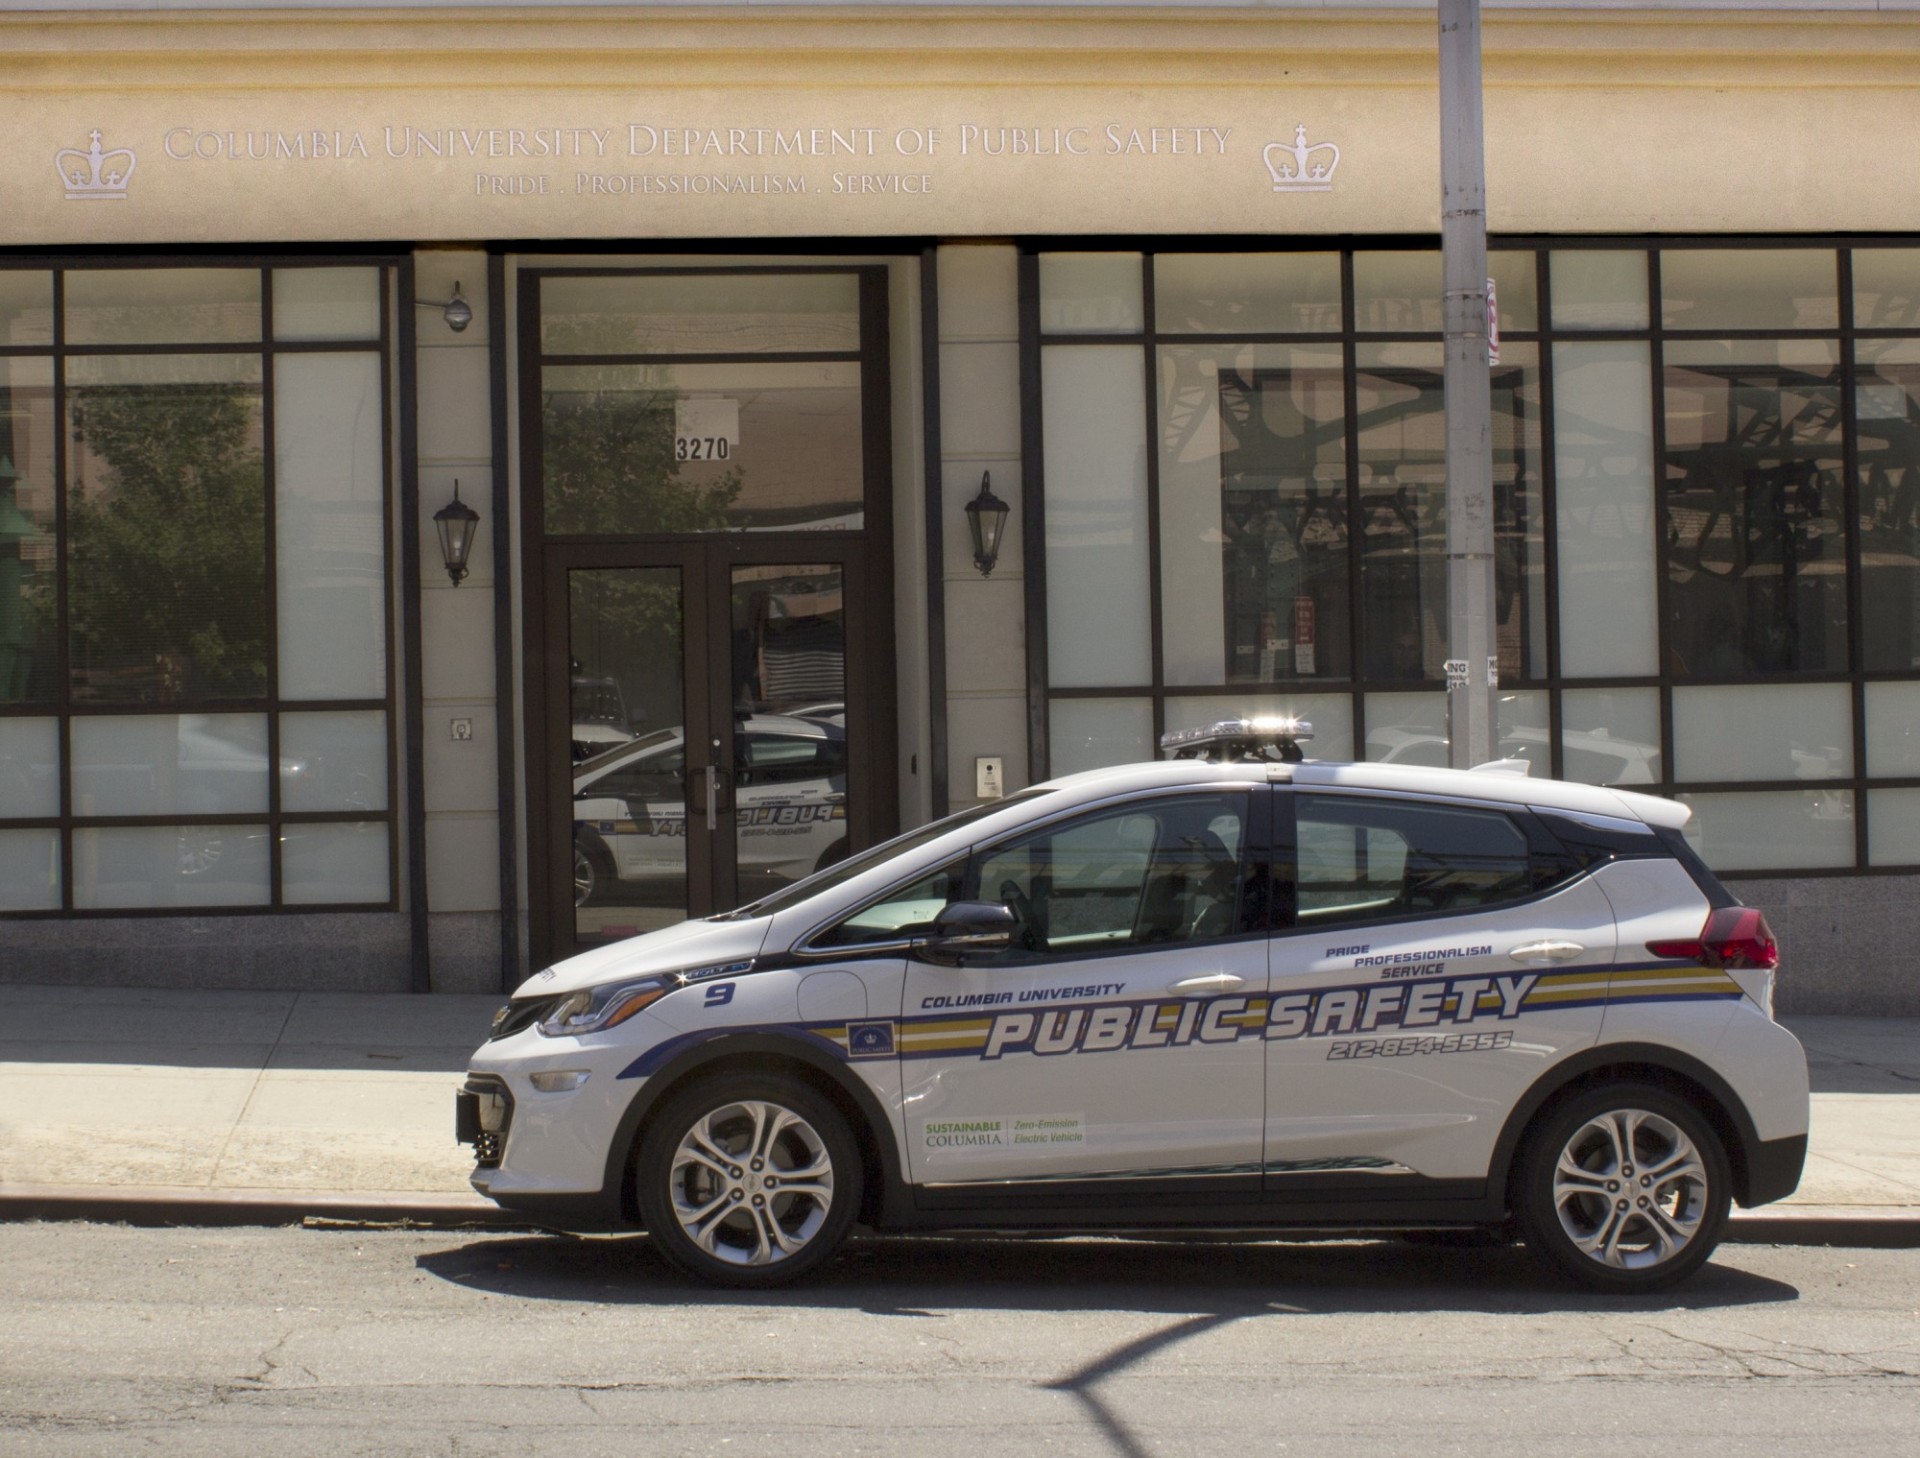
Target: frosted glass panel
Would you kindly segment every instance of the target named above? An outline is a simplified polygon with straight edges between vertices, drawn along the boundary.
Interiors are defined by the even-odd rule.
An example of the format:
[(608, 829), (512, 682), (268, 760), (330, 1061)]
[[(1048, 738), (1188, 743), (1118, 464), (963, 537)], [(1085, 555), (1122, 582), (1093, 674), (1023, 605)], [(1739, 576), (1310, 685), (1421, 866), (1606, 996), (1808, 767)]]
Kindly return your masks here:
[(1365, 699), (1366, 727), (1366, 759), (1373, 762), (1442, 767), (1449, 765), (1447, 702), (1445, 692), (1368, 694)]
[(1844, 685), (1771, 685), (1677, 688), (1673, 695), (1675, 780), (1686, 781), (1823, 779), (1852, 776), (1851, 719), (1848, 691)]
[(282, 808), (293, 813), (350, 810), (378, 811), (387, 808), (387, 752), (385, 712), (375, 710), (282, 714), (280, 721), (280, 767)]
[(1871, 790), (1867, 796), (1869, 847), (1869, 863), (1875, 865), (1920, 865), (1920, 789)]
[(1861, 328), (1920, 328), (1920, 249), (1854, 249), (1852, 255), (1855, 326)]
[(52, 341), (52, 277), (51, 272), (0, 270), (0, 347), (50, 345)]
[(1055, 777), (1116, 764), (1135, 763), (1159, 758), (1152, 734), (1152, 706), (1146, 699), (1109, 699), (1105, 700), (1055, 700), (1050, 707), (1050, 774)]
[(282, 837), (282, 899), (290, 905), (386, 902), (389, 898), (389, 844), (387, 826), (377, 823), (348, 824), (296, 824), (285, 827)]
[(1497, 250), (1488, 253), (1488, 272), (1495, 285), (1500, 327), (1503, 332), (1537, 330), (1539, 325), (1537, 256), (1533, 251)]
[(1354, 254), (1355, 327), (1363, 331), (1404, 332), (1439, 332), (1443, 328), (1442, 307), (1443, 280), (1442, 257), (1438, 251), (1402, 252), (1362, 252)]
[(1354, 713), (1352, 696), (1345, 694), (1300, 694), (1168, 698), (1163, 716), (1167, 731), (1206, 726), (1224, 719), (1263, 716), (1294, 717), (1311, 724), (1314, 738), (1301, 744), (1304, 752), (1310, 759), (1351, 761), (1354, 757), (1353, 744)]
[(1865, 687), (1866, 737), (1866, 775), (1876, 778), (1920, 776), (1920, 683), (1869, 683)]
[(273, 272), (273, 329), (276, 338), (283, 341), (324, 341), (379, 340), (381, 323), (381, 271), (370, 268), (341, 268), (277, 269)]
[(268, 800), (267, 728), (264, 714), (191, 715), (83, 717), (71, 721), (74, 810), (80, 816), (231, 814), (265, 812)]
[(383, 427), (378, 353), (281, 354), (275, 358), (276, 527), (280, 694), (284, 699), (381, 698), (386, 694)]
[(1549, 695), (1544, 691), (1505, 691), (1498, 695), (1496, 703), (1496, 734), (1499, 757), (1523, 759), (1531, 766), (1530, 773), (1537, 778), (1552, 776)]
[(1228, 254), (1161, 254), (1155, 260), (1155, 309), (1157, 330), (1167, 333), (1337, 333), (1341, 327), (1341, 289), (1338, 253)]
[(1631, 250), (1554, 250), (1549, 256), (1553, 328), (1561, 330), (1596, 329), (1646, 329), (1649, 323), (1647, 262), (1645, 253)]
[(1646, 343), (1557, 343), (1553, 348), (1555, 407), (1554, 419), (1562, 672), (1569, 677), (1649, 675), (1658, 670), (1651, 358)]
[(50, 817), (59, 814), (58, 745), (58, 721), (51, 718), (0, 718), (0, 817)]
[(1656, 783), (1662, 779), (1659, 693), (1653, 689), (1588, 689), (1566, 691), (1562, 697), (1562, 777), (1570, 781), (1601, 785), (1635, 786)]
[(64, 272), (66, 337), (69, 344), (129, 344), (251, 342), (261, 339), (261, 272), (257, 269), (182, 268), (129, 270), (70, 269)]
[(1040, 322), (1043, 333), (1131, 333), (1144, 329), (1141, 278), (1141, 255), (1130, 253), (1050, 253), (1039, 256)]
[(859, 277), (852, 273), (767, 273), (721, 270), (708, 273), (545, 278), (541, 283), (541, 345), (546, 354), (635, 354), (853, 352), (860, 348)]
[(1838, 323), (1836, 257), (1830, 249), (1705, 249), (1701, 250), (1663, 250), (1660, 255), (1662, 317), (1667, 328), (1686, 329), (1836, 328)]
[(1828, 790), (1807, 792), (1702, 794), (1677, 797), (1694, 808), (1695, 818), (1686, 828), (1687, 837), (1711, 868), (1718, 871), (1846, 867), (1855, 864), (1853, 798), (1851, 791)]
[(81, 909), (171, 907), (254, 906), (268, 903), (270, 883), (269, 837), (266, 826), (226, 824), (82, 829), (74, 831), (74, 905)]
[(1056, 687), (1147, 684), (1150, 668), (1143, 354), (1133, 346), (1056, 346), (1042, 352), (1050, 678)]
[(61, 902), (59, 852), (59, 831), (51, 829), (0, 830), (0, 911), (58, 910)]

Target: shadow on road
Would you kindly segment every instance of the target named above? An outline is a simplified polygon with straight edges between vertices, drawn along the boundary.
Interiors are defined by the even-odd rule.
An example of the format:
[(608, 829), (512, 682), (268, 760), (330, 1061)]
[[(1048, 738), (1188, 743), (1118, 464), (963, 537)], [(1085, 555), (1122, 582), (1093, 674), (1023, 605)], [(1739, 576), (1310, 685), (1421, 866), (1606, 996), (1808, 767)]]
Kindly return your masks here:
[(1713, 1263), (1676, 1291), (1639, 1299), (1591, 1295), (1555, 1283), (1517, 1248), (1434, 1248), (1393, 1239), (1314, 1242), (1219, 1242), (1184, 1240), (870, 1238), (852, 1241), (838, 1257), (794, 1287), (762, 1292), (724, 1292), (681, 1276), (662, 1261), (643, 1236), (600, 1238), (535, 1235), (473, 1238), (417, 1258), (421, 1270), (461, 1286), (515, 1299), (635, 1305), (854, 1309), (878, 1315), (939, 1320), (942, 1310), (1145, 1312), (1234, 1318), (1283, 1310), (1324, 1314), (1464, 1311), (1501, 1314), (1659, 1311), (1720, 1308), (1798, 1300), (1797, 1288), (1741, 1269), (1740, 1250), (1724, 1248)]

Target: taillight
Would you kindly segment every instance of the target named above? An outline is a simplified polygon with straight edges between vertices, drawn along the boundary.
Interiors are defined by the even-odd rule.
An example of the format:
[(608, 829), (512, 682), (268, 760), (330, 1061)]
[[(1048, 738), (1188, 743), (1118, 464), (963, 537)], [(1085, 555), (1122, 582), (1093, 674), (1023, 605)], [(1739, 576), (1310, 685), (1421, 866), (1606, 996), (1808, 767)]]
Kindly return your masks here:
[(1737, 906), (1712, 911), (1698, 939), (1649, 942), (1646, 947), (1654, 955), (1663, 959), (1684, 960), (1732, 970), (1774, 970), (1779, 962), (1778, 944), (1764, 916), (1757, 908)]

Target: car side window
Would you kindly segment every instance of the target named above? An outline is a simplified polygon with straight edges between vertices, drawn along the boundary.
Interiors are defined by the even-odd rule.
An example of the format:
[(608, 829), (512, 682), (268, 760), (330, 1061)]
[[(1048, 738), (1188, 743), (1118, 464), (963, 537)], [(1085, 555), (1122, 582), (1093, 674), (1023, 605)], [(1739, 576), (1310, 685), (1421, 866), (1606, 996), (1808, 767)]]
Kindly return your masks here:
[(986, 850), (976, 856), (972, 898), (1006, 903), (1016, 917), (1014, 959), (1074, 956), (1154, 944), (1205, 940), (1233, 934), (1238, 929), (1247, 813), (1246, 795), (1202, 794), (1136, 803), (1073, 820)]
[(818, 781), (843, 772), (845, 766), (844, 741), (788, 735), (754, 733), (740, 736), (737, 741), (738, 777), (741, 787), (750, 787)]
[(1296, 794), (1296, 919), (1301, 924), (1329, 924), (1469, 910), (1524, 898), (1538, 889), (1527, 835), (1512, 817), (1497, 811), (1380, 799)]

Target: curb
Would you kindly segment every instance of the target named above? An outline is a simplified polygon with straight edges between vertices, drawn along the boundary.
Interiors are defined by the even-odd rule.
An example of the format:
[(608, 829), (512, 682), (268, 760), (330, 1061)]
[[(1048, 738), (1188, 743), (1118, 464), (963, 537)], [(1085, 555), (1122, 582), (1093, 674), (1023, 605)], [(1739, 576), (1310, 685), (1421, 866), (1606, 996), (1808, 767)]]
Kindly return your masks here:
[[(92, 1221), (148, 1226), (205, 1226), (364, 1225), (446, 1229), (531, 1229), (537, 1226), (475, 1195), (380, 1192), (342, 1194), (277, 1191), (220, 1191), (194, 1187), (102, 1187), (63, 1185), (0, 1185), (0, 1221)], [(1907, 1207), (1774, 1206), (1754, 1211), (1733, 1211), (1722, 1238), (1725, 1243), (1876, 1248), (1920, 1248), (1920, 1209)]]
[(1891, 1249), (1920, 1247), (1920, 1209), (1900, 1207), (1771, 1206), (1752, 1211), (1734, 1211), (1722, 1236), (1723, 1242), (1811, 1246), (1824, 1245)]
[(477, 1196), (386, 1192), (340, 1194), (285, 1191), (225, 1191), (191, 1187), (102, 1187), (59, 1185), (0, 1185), (0, 1221), (93, 1221), (148, 1226), (264, 1226), (304, 1224), (397, 1225), (430, 1228), (529, 1228), (528, 1222)]

